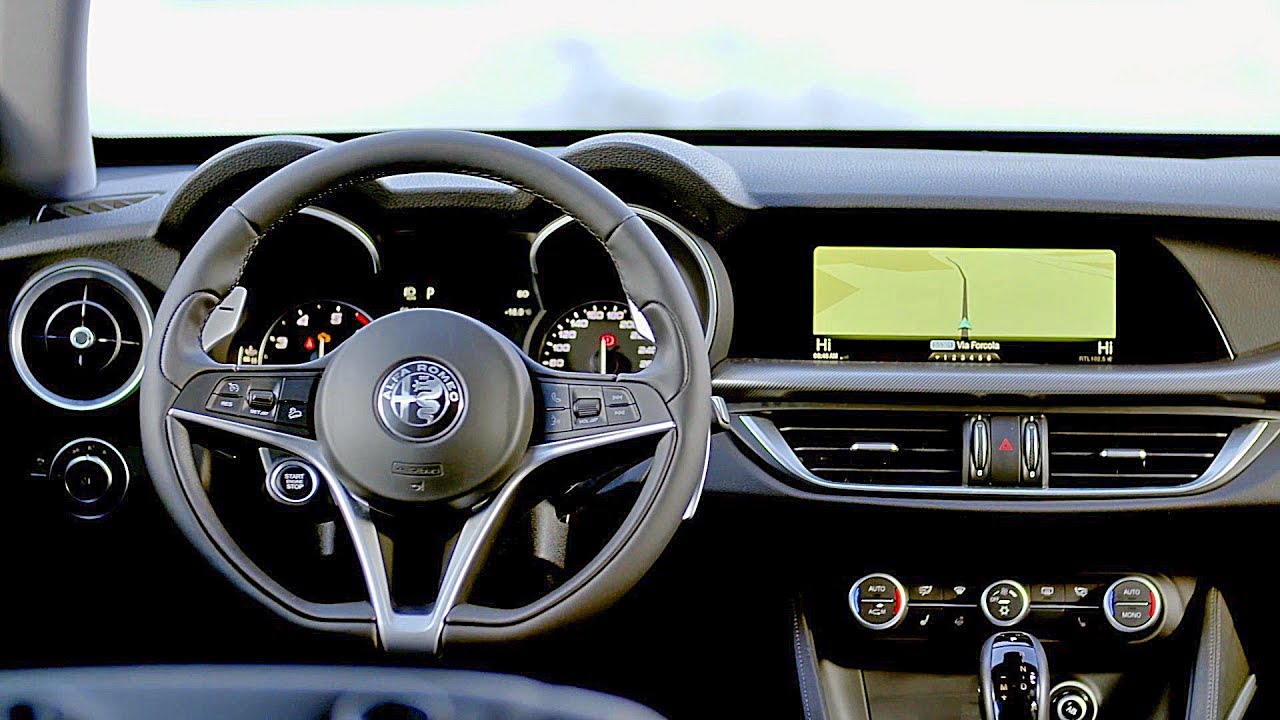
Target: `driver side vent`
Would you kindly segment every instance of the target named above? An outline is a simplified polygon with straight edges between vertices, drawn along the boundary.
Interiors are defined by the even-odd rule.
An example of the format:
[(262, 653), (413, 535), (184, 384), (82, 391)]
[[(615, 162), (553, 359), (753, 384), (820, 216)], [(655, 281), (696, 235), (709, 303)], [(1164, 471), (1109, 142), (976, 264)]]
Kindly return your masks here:
[(765, 413), (808, 471), (822, 480), (849, 485), (939, 486), (960, 486), (962, 482), (961, 466), (963, 417), (955, 415), (907, 412), (875, 413), (852, 411), (788, 410)]
[(1049, 486), (1054, 488), (1097, 489), (1167, 488), (1192, 483), (1204, 474), (1223, 449), (1231, 433), (1243, 423), (1239, 419), (1210, 416), (1156, 416), (1113, 414), (1059, 414), (1053, 416), (1049, 425)]

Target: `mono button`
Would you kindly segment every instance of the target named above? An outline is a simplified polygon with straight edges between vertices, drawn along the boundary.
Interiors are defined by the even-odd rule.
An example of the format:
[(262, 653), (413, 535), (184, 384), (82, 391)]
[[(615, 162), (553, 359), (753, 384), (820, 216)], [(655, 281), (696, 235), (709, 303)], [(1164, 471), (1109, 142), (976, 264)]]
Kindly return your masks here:
[(1160, 592), (1153, 582), (1143, 576), (1129, 576), (1116, 581), (1108, 588), (1103, 598), (1103, 612), (1109, 624), (1119, 632), (1130, 634), (1144, 632), (1156, 625), (1160, 619), (1163, 608), (1163, 600)]

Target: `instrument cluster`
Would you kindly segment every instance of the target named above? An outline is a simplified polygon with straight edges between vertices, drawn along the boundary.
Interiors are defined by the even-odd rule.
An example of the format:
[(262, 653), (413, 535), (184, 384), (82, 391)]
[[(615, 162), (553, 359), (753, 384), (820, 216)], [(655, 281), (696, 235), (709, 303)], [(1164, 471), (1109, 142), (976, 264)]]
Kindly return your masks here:
[[(486, 323), (513, 341), (537, 362), (556, 370), (601, 374), (636, 372), (648, 366), (658, 351), (648, 324), (624, 293), (612, 262), (602, 244), (565, 215), (536, 230), (512, 229), (510, 222), (481, 212), (456, 211), (371, 230), (331, 210), (310, 206), (259, 244), (242, 281), (251, 299), (227, 360), (244, 366), (301, 364), (325, 356), (370, 323), (387, 314), (410, 308), (438, 308), (459, 312)], [(694, 249), (703, 253), (701, 242), (671, 220), (645, 209), (643, 215), (679, 263)], [(700, 278), (690, 286), (704, 311), (715, 307), (706, 290), (715, 285), (699, 267), (680, 268), (686, 275)], [(715, 315), (704, 312), (708, 328)]]

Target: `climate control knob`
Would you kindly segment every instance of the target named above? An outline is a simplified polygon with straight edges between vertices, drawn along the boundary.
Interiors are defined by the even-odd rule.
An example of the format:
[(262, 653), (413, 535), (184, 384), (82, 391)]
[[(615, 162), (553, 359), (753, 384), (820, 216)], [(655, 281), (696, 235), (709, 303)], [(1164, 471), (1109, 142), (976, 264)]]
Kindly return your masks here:
[(1161, 593), (1155, 584), (1146, 577), (1134, 575), (1122, 578), (1111, 585), (1103, 596), (1103, 613), (1109, 624), (1119, 632), (1130, 634), (1147, 632), (1160, 622), (1164, 603)]
[(863, 577), (853, 583), (848, 594), (848, 601), (852, 614), (859, 623), (872, 630), (889, 630), (898, 625), (906, 614), (908, 603), (907, 593), (901, 583), (891, 575), (880, 573), (874, 573)]
[(1025, 586), (1018, 582), (1006, 579), (997, 581), (988, 586), (983, 592), (979, 602), (982, 612), (991, 623), (998, 627), (1012, 627), (1024, 620), (1030, 610), (1030, 596)]

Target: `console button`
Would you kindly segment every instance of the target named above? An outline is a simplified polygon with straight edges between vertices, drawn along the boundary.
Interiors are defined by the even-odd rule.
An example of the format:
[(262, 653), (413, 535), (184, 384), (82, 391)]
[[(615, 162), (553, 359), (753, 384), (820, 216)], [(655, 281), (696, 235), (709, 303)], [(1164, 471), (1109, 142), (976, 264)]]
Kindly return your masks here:
[(1063, 587), (1059, 585), (1042, 583), (1032, 584), (1030, 592), (1032, 602), (1043, 603), (1058, 603), (1063, 602)]
[(944, 601), (964, 602), (971, 602), (971, 598), (976, 594), (976, 590), (972, 586), (965, 584), (954, 584), (944, 588)]
[(848, 597), (849, 606), (856, 620), (866, 627), (875, 630), (887, 630), (899, 624), (903, 619), (907, 611), (908, 603), (905, 589), (894, 577), (883, 574), (871, 574), (860, 579), (852, 585)]
[(1019, 416), (997, 415), (990, 418), (991, 436), (991, 456), (989, 481), (994, 485), (1011, 486), (1020, 484), (1022, 475), (1021, 432), (1021, 424)]
[(990, 585), (984, 590), (979, 603), (983, 613), (992, 624), (1001, 627), (1011, 627), (1022, 621), (1030, 610), (1029, 594), (1024, 586), (1012, 580), (1000, 580)]
[(1070, 583), (1064, 586), (1063, 601), (1069, 603), (1083, 603), (1091, 601), (1095, 598), (1100, 585), (1093, 583)]
[(1050, 693), (1049, 706), (1053, 720), (1095, 720), (1097, 716), (1097, 701), (1092, 690), (1082, 683), (1075, 681), (1067, 681), (1060, 684), (1052, 689)]
[(942, 587), (931, 584), (913, 584), (908, 587), (910, 601), (915, 602), (937, 602), (944, 600), (944, 591)]
[(1109, 587), (1103, 598), (1103, 614), (1113, 628), (1124, 633), (1137, 633), (1145, 631), (1157, 624), (1162, 610), (1162, 598), (1159, 591), (1151, 581), (1142, 576), (1130, 576), (1118, 580)]

